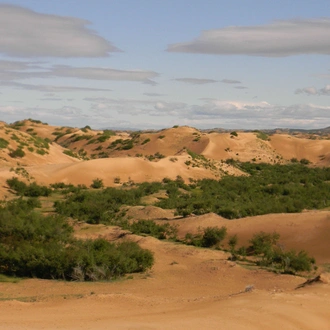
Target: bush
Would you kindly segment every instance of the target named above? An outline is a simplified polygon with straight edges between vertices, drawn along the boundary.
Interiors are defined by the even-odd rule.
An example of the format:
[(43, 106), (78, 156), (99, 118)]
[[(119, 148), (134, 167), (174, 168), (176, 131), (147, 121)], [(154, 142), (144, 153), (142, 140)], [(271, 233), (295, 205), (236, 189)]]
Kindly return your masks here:
[(205, 247), (212, 247), (219, 244), (225, 237), (227, 233), (227, 231), (226, 227), (216, 228), (218, 227), (208, 227), (204, 229), (204, 233), (202, 237), (202, 246)]
[(0, 149), (7, 148), (7, 147), (9, 144), (10, 143), (6, 140), (2, 138), (0, 138)]
[(90, 186), (92, 188), (97, 189), (102, 188), (104, 187), (103, 180), (98, 178), (96, 178), (96, 180), (95, 178)]
[(35, 277), (47, 279), (84, 280), (89, 281), (110, 280), (128, 273), (144, 271), (152, 266), (154, 261), (153, 255), (150, 251), (142, 249), (136, 242), (123, 242), (115, 245), (103, 239), (91, 240), (78, 240), (73, 237), (73, 228), (69, 226), (63, 217), (57, 216), (44, 216), (33, 211), (33, 202), (25, 201), (21, 199), (8, 203), (5, 207), (0, 207), (0, 274), (23, 277)]
[(293, 250), (286, 252), (281, 249), (277, 244), (280, 237), (280, 235), (275, 232), (271, 234), (262, 232), (256, 233), (250, 241), (252, 245), (247, 250), (254, 255), (261, 256), (259, 257), (263, 258), (256, 263), (263, 266), (271, 266), (281, 270), (282, 272), (287, 273), (291, 273), (293, 274), (297, 272), (307, 271), (311, 271), (312, 266), (315, 262), (314, 258), (308, 256), (308, 255), (305, 251), (301, 251), (297, 252)]
[(21, 158), (25, 156), (25, 153), (21, 148), (17, 148), (17, 149), (9, 153), (9, 156), (13, 158)]
[(151, 220), (139, 220), (134, 222), (130, 225), (128, 225), (128, 229), (133, 232), (131, 233), (138, 234), (147, 234), (151, 236), (155, 237), (159, 239), (172, 238), (172, 239), (176, 237), (177, 229), (173, 226), (169, 226), (171, 225), (167, 223), (160, 225)]
[(310, 164), (310, 161), (308, 159), (302, 158), (300, 161), (301, 164), (306, 165)]
[(18, 178), (14, 177), (6, 181), (8, 185), (11, 189), (15, 190), (18, 195), (23, 196), (34, 197), (45, 196), (49, 196), (51, 193), (51, 189), (45, 186), (38, 185), (38, 184), (34, 182), (28, 185), (18, 179)]

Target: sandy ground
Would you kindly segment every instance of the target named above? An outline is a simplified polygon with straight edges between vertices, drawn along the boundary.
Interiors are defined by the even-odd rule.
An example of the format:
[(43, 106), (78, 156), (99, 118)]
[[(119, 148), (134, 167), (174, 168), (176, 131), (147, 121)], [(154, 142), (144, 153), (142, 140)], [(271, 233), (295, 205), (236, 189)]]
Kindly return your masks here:
[[(169, 242), (159, 241), (153, 238), (129, 235), (130, 239), (137, 241), (143, 247), (151, 249), (154, 253), (156, 262), (153, 268), (145, 274), (135, 274), (132, 279), (127, 279), (111, 283), (84, 283), (40, 280), (35, 279), (25, 280), (15, 283), (0, 283), (0, 329), (205, 329), (330, 329), (330, 277), (329, 273), (322, 274), (323, 282), (295, 289), (307, 279), (302, 277), (277, 274), (258, 269), (249, 269), (228, 260), (229, 254), (225, 252), (191, 247)], [(295, 237), (284, 236), (283, 243), (288, 244), (292, 240), (292, 247), (302, 248), (314, 237), (320, 248), (319, 257), (323, 256), (322, 263), (329, 264), (330, 260), (328, 235), (317, 236), (317, 227), (326, 222), (322, 230), (329, 230), (329, 212), (317, 212), (295, 215), (284, 221), (284, 215), (271, 215), (269, 221), (262, 226), (266, 232), (274, 228), (280, 229), (281, 235), (294, 223), (300, 223), (300, 229)], [(265, 219), (255, 217), (244, 220), (230, 221), (229, 232), (243, 233), (249, 227), (248, 233), (259, 228)], [(82, 229), (80, 234), (94, 237), (103, 236), (113, 240), (117, 235), (111, 235), (115, 229), (100, 225), (89, 230)], [(195, 218), (189, 218), (183, 221), (180, 231), (198, 229)], [(221, 223), (229, 220), (217, 219), (212, 213), (208, 218), (205, 214), (197, 224), (210, 225), (216, 220)], [(310, 231), (310, 240), (306, 235), (297, 240), (299, 233)], [(307, 226), (308, 219), (314, 222), (314, 226)], [(312, 276), (319, 275), (317, 270)]]

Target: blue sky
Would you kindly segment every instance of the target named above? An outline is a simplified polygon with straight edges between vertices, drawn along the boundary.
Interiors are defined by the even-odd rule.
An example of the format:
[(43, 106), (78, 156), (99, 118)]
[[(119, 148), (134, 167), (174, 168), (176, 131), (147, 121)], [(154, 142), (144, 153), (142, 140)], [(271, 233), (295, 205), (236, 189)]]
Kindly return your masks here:
[(270, 0), (266, 1), (252, 0), (76, 0), (56, 1), (34, 0), (13, 0), (5, 2), (0, 1), (0, 119), (9, 122), (29, 118), (38, 119), (54, 125), (101, 128), (109, 127), (146, 129), (170, 127), (174, 125), (187, 125), (199, 128), (257, 129), (268, 128), (320, 128), (330, 126), (330, 9), (328, 0)]

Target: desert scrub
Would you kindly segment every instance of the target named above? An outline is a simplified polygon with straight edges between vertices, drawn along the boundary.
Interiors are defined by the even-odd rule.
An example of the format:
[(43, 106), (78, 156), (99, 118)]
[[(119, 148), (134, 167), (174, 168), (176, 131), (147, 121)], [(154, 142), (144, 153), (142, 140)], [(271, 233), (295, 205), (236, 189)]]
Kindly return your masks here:
[(64, 152), (63, 153), (69, 156), (74, 158), (78, 158), (79, 160), (79, 156), (71, 150), (67, 149), (62, 151)]
[(148, 138), (144, 140), (141, 144), (141, 145), (145, 145), (146, 143), (150, 142), (150, 138)]
[(9, 144), (10, 143), (6, 140), (2, 138), (0, 138), (0, 149), (7, 148), (7, 147)]
[(81, 281), (111, 280), (129, 273), (144, 271), (152, 267), (154, 260), (153, 254), (148, 250), (142, 249), (137, 243), (128, 241), (117, 244), (111, 243), (104, 239), (88, 240), (78, 240), (73, 237), (73, 228), (69, 226), (65, 218), (60, 216), (45, 216), (33, 211), (35, 204), (29, 200), (19, 199), (8, 203), (0, 209), (0, 227), (1, 231), (0, 254), (0, 273), (5, 275), (23, 277), (34, 277), (46, 279), (59, 279)]
[(265, 141), (270, 141), (270, 140), (269, 136), (265, 133), (257, 130), (253, 131), (256, 133), (257, 138), (258, 138)]
[(10, 157), (15, 158), (21, 158), (25, 156), (25, 153), (22, 148), (17, 148), (17, 149), (10, 152), (9, 155)]

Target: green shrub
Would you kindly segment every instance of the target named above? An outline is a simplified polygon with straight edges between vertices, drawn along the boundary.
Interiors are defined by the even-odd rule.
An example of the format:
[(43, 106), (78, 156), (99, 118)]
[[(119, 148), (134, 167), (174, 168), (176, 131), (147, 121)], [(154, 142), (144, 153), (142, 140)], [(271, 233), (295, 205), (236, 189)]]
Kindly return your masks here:
[(301, 164), (306, 165), (310, 164), (310, 161), (308, 159), (302, 158), (300, 161)]
[(202, 238), (202, 246), (205, 247), (212, 247), (219, 244), (225, 237), (227, 233), (227, 231), (226, 227), (216, 228), (218, 227), (208, 227), (204, 229), (204, 232)]
[(148, 138), (144, 140), (141, 144), (142, 145), (146, 144), (146, 143), (150, 142), (150, 138)]
[(38, 184), (34, 182), (28, 185), (17, 178), (15, 177), (5, 180), (10, 188), (16, 191), (17, 194), (21, 196), (35, 197), (42, 196), (49, 196), (51, 193), (51, 189), (45, 186), (38, 185)]
[(97, 189), (102, 188), (104, 187), (103, 180), (98, 178), (96, 178), (96, 180), (95, 178), (90, 186), (92, 188)]
[(43, 149), (37, 149), (37, 151), (35, 152), (39, 153), (37, 154), (44, 155), (49, 153)]
[(9, 144), (10, 143), (6, 140), (2, 138), (0, 138), (0, 149), (7, 148), (7, 147)]
[(256, 134), (257, 138), (258, 138), (265, 141), (269, 141), (270, 139), (268, 135), (265, 133), (257, 130), (253, 132), (257, 133)]
[(13, 158), (21, 158), (25, 156), (25, 152), (22, 150), (24, 149), (18, 148), (17, 149), (9, 153), (9, 156)]
[(155, 237), (159, 239), (172, 238), (176, 237), (177, 229), (173, 226), (169, 226), (171, 225), (167, 223), (160, 225), (151, 220), (138, 220), (129, 225), (128, 228), (132, 233), (137, 234), (146, 234)]
[(32, 211), (33, 204), (23, 200), (17, 200), (8, 203), (5, 207), (0, 207), (0, 273), (11, 276), (28, 277), (35, 277), (47, 279), (58, 279), (87, 281), (110, 280), (122, 276), (127, 273), (139, 272), (144, 271), (153, 265), (154, 259), (152, 252), (142, 249), (136, 242), (124, 242), (117, 244), (110, 243), (104, 239), (88, 240), (78, 240), (73, 237), (73, 228), (69, 226), (63, 217), (57, 216), (44, 216)]

